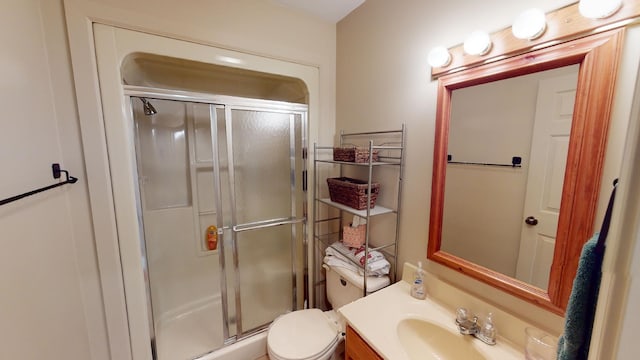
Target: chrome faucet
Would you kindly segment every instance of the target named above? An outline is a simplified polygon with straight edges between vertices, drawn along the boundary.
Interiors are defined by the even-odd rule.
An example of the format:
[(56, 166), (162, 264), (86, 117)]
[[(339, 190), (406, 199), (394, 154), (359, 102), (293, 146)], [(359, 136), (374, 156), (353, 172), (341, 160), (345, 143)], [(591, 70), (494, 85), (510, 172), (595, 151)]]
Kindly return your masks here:
[(491, 313), (488, 314), (483, 324), (481, 326), (478, 322), (478, 316), (470, 314), (468, 310), (464, 308), (458, 308), (456, 314), (456, 324), (461, 334), (468, 335), (472, 335), (487, 344), (492, 345), (496, 345), (496, 336), (497, 332), (493, 322)]

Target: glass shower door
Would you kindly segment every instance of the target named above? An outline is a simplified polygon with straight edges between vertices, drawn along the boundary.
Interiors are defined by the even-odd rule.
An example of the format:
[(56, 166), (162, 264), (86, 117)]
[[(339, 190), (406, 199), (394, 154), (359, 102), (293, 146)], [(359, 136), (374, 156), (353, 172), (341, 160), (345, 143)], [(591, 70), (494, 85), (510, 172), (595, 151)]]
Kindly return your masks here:
[(235, 290), (236, 326), (237, 333), (242, 335), (268, 324), (279, 315), (298, 308), (297, 292), (299, 277), (295, 275), (302, 269), (301, 260), (304, 212), (304, 194), (302, 186), (303, 163), (302, 158), (302, 118), (300, 114), (285, 113), (256, 110), (228, 109), (226, 122), (229, 160), (233, 165), (229, 174), (232, 194), (232, 230), (235, 272), (238, 279)]
[(305, 117), (303, 112), (251, 107), (240, 108), (222, 103), (205, 103), (131, 97), (139, 188), (139, 200), (143, 234), (144, 264), (155, 360), (182, 360), (193, 359), (220, 348), (265, 327), (279, 315), (302, 307), (304, 283), (304, 258), (303, 253), (305, 198), (302, 179), (305, 166), (303, 157)]
[(210, 104), (153, 99), (145, 100), (152, 104), (154, 113), (145, 108), (146, 103), (133, 96), (131, 100), (135, 133), (136, 160), (138, 173), (140, 214), (142, 219), (145, 277), (147, 281), (148, 301), (151, 312), (150, 326), (155, 344), (155, 358), (159, 360), (181, 360), (192, 359), (223, 346), (225, 339), (223, 315), (225, 310), (224, 299), (221, 295), (223, 274), (220, 270), (223, 258), (217, 255), (220, 248), (208, 249), (205, 236), (208, 226), (220, 227), (223, 223), (218, 221), (218, 202), (213, 189), (214, 179), (210, 124)]

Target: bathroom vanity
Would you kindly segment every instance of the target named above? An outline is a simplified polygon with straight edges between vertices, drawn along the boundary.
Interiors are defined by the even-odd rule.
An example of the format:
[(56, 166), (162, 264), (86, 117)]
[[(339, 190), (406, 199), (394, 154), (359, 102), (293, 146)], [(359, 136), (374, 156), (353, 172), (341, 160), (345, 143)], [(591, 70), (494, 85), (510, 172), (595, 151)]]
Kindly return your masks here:
[(464, 294), (458, 289), (442, 284), (437, 285), (447, 287), (452, 299), (458, 303), (444, 302), (429, 295), (424, 301), (410, 297), (410, 285), (408, 280), (416, 269), (411, 265), (405, 264), (403, 280), (375, 293), (344, 306), (338, 310), (347, 321), (346, 359), (392, 359), (396, 360), (427, 359), (523, 359), (523, 349), (524, 327), (531, 325), (499, 309), (492, 308), (490, 304), (476, 305), (472, 310), (485, 315), (490, 311), (494, 314), (495, 325), (498, 329), (497, 344), (488, 345), (469, 335), (460, 335), (455, 322), (455, 309), (448, 307), (467, 305)]
[(345, 360), (371, 360), (384, 359), (379, 355), (378, 355), (374, 349), (366, 343), (366, 342), (351, 326), (347, 326), (346, 333)]

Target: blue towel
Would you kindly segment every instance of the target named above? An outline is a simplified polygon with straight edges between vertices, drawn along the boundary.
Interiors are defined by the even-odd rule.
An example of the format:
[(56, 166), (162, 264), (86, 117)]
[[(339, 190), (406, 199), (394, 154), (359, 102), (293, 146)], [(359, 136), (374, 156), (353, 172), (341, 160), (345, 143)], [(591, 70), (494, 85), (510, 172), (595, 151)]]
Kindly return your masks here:
[(604, 251), (604, 247), (597, 246), (599, 233), (596, 233), (583, 247), (577, 271), (565, 316), (565, 330), (558, 343), (558, 360), (580, 360), (587, 359), (591, 337), (599, 288), (602, 274), (601, 270)]

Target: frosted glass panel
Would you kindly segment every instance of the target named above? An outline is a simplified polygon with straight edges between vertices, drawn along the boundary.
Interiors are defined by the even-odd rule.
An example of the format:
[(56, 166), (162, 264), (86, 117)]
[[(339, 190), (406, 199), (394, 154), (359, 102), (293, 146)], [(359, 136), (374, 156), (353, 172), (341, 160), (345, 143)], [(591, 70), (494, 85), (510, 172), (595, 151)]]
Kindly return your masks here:
[(144, 202), (147, 209), (159, 209), (185, 206), (189, 206), (191, 202), (188, 156), (186, 137), (186, 119), (185, 104), (178, 102), (155, 100), (150, 100), (159, 113), (149, 116), (144, 114), (141, 101), (135, 98), (132, 102), (137, 133), (138, 167), (139, 178)]
[(292, 275), (291, 252), (291, 226), (281, 226), (260, 230), (243, 232), (238, 234), (238, 250), (240, 274), (242, 317), (242, 326), (244, 332), (269, 323), (280, 315), (292, 310)]
[[(233, 155), (234, 161), (237, 220), (238, 224), (282, 218), (292, 217), (291, 120), (289, 114), (234, 110), (232, 114)], [(246, 331), (267, 324), (280, 315), (291, 310), (293, 306), (292, 285), (292, 227), (289, 225), (248, 231), (237, 234), (242, 317), (242, 330)]]
[(242, 223), (291, 216), (291, 166), (290, 143), (290, 125), (289, 114), (234, 110), (232, 114), (233, 124), (233, 142), (237, 216), (238, 222)]

